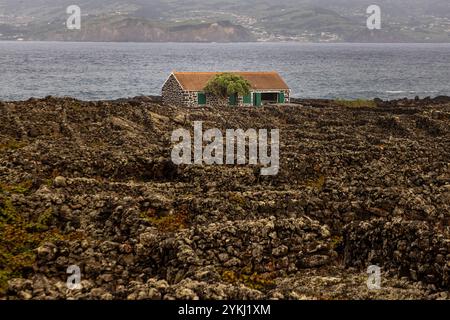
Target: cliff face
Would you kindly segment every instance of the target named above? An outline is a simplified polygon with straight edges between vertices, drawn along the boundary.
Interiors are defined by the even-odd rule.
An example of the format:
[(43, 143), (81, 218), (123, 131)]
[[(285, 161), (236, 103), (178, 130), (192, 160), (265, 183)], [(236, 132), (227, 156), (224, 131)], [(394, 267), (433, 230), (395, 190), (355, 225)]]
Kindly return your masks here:
[(255, 40), (254, 36), (247, 30), (241, 26), (235, 25), (229, 22), (225, 21), (214, 23), (205, 23), (188, 25), (172, 26), (156, 25), (143, 20), (131, 18), (126, 18), (114, 21), (103, 20), (89, 21), (82, 25), (82, 30), (57, 30), (51, 31), (41, 34), (35, 36), (34, 40), (95, 41), (136, 42), (246, 42)]
[[(192, 109), (163, 105), (149, 97), (118, 101), (88, 102), (50, 97), (45, 99), (0, 103), (0, 298), (171, 299), (266, 299), (270, 298), (287, 299), (449, 299), (450, 217), (450, 144), (450, 100), (446, 98), (353, 104), (343, 102), (304, 100), (291, 105), (248, 108)], [(205, 129), (280, 128), (280, 170), (277, 176), (262, 177), (258, 166), (236, 165), (174, 165), (170, 157), (172, 146), (170, 140), (173, 130), (184, 128), (192, 131), (193, 121), (203, 121)], [(368, 291), (366, 271), (369, 264), (382, 266), (382, 290)], [(67, 269), (72, 264), (81, 268), (83, 290), (66, 290)]]

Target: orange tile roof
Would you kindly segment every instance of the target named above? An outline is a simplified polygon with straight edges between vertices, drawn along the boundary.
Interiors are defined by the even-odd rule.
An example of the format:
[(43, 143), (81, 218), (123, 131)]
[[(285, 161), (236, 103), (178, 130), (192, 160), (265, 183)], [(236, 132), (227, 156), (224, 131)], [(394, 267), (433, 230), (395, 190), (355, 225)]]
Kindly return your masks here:
[[(289, 90), (289, 87), (277, 72), (228, 72), (230, 73), (237, 74), (249, 81), (253, 90)], [(224, 72), (172, 72), (185, 91), (202, 91), (213, 76)]]

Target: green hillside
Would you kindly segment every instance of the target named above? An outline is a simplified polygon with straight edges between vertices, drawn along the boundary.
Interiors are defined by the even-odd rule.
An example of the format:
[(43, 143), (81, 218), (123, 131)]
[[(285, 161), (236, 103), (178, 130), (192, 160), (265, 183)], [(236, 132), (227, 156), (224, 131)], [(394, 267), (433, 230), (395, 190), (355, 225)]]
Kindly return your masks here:
[[(137, 0), (116, 1), (95, 0), (78, 0), (77, 4), (82, 8), (82, 18), (85, 24), (101, 23), (101, 29), (115, 28), (119, 16), (121, 21), (127, 18), (143, 19), (154, 27), (167, 28), (174, 26), (201, 26), (225, 20), (240, 29), (238, 33), (243, 35), (242, 39), (238, 36), (232, 41), (246, 41), (251, 38), (263, 41), (279, 41), (283, 40), (328, 42), (406, 42), (450, 42), (450, 3), (446, 0), (432, 0), (425, 2), (421, 0), (380, 0), (376, 2), (382, 7), (382, 31), (370, 32), (366, 27), (366, 8), (374, 2), (370, 0), (280, 0), (276, 2), (265, 0)], [(3, 0), (0, 6), (0, 39), (13, 39), (19, 37), (34, 39), (50, 38), (54, 35), (64, 33), (64, 23), (67, 16), (64, 9), (69, 5), (73, 4), (73, 0)], [(211, 33), (206, 38), (214, 37)]]

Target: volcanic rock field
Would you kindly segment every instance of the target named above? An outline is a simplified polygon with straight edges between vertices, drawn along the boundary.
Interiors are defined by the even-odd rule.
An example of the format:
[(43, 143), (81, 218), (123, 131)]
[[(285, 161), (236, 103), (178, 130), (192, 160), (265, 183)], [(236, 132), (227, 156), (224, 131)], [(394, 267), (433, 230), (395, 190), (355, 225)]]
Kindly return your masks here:
[[(395, 299), (450, 299), (450, 98), (385, 101), (376, 100), (365, 105), (323, 100), (294, 100), (292, 104), (255, 108), (210, 108), (194, 109), (163, 105), (155, 96), (111, 101), (88, 102), (67, 98), (47, 97), (19, 102), (0, 102), (0, 299)], [(192, 131), (194, 121), (203, 121), (203, 129), (280, 129), (280, 168), (277, 176), (262, 176), (258, 165), (175, 165), (171, 159), (173, 131), (182, 127)], [(367, 268), (372, 265), (381, 266), (381, 289), (369, 291)], [(81, 270), (80, 289), (69, 290), (67, 268), (74, 265)]]

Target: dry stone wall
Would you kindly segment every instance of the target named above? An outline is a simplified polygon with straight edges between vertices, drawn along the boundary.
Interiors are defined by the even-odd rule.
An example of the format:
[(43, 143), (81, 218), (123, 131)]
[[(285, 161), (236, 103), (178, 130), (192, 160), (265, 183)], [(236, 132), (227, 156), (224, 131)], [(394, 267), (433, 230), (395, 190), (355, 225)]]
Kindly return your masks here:
[(439, 226), (435, 226), (423, 221), (408, 221), (398, 218), (388, 221), (379, 218), (369, 221), (351, 223), (345, 229), (345, 265), (366, 268), (369, 264), (381, 266), (387, 271), (391, 271), (395, 274), (408, 277), (415, 281), (421, 281), (428, 284), (432, 290), (439, 288), (450, 289), (450, 244), (448, 230)]
[(192, 276), (194, 271), (201, 267), (213, 266), (217, 272), (228, 270), (236, 273), (263, 274), (285, 274), (294, 273), (301, 269), (318, 267), (330, 264), (337, 255), (332, 249), (332, 238), (328, 227), (321, 225), (318, 221), (302, 218), (278, 219), (272, 217), (253, 221), (244, 220), (239, 223), (231, 222), (204, 225), (180, 232), (173, 237), (160, 238), (152, 231), (141, 234), (137, 252), (138, 262), (149, 266), (148, 258), (152, 257), (156, 266), (155, 271), (170, 282), (176, 282), (180, 279)]

